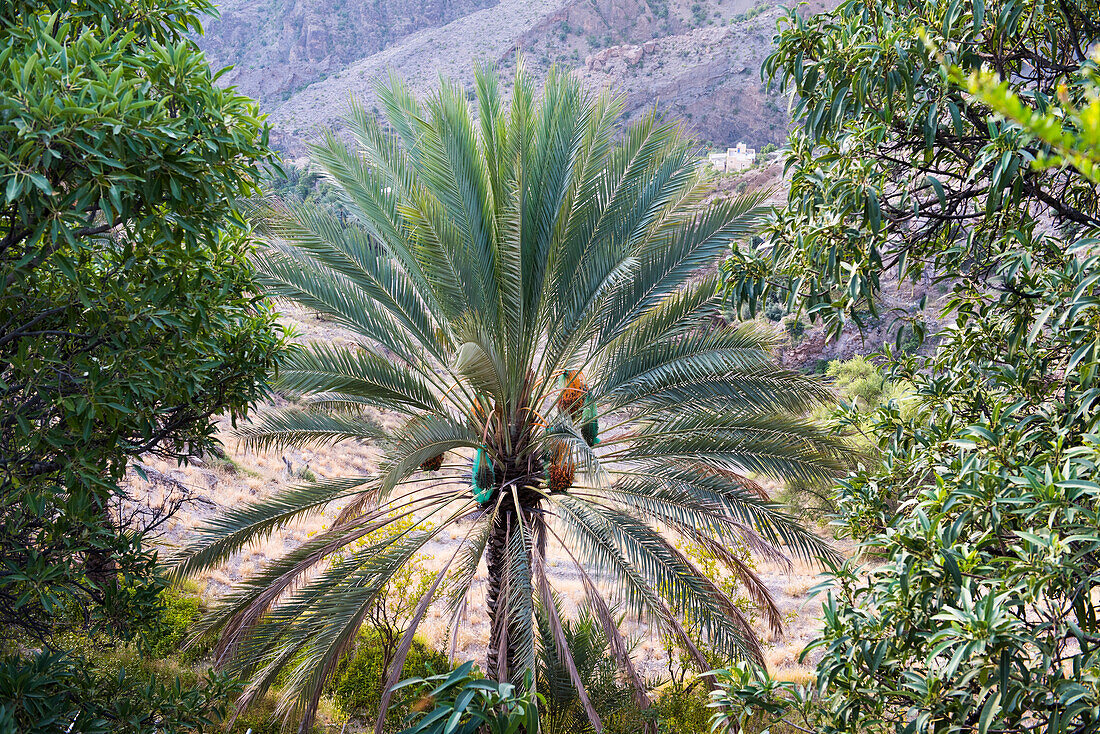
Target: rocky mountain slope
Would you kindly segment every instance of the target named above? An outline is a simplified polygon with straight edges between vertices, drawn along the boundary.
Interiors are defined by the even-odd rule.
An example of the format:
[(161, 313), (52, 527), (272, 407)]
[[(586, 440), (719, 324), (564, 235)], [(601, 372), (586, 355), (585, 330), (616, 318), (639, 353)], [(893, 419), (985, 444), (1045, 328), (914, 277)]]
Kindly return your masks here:
[(392, 72), (404, 79), (414, 91), (423, 94), (436, 84), (440, 76), (460, 81), (471, 80), (476, 61), (496, 62), (513, 52), (517, 37), (529, 31), (549, 13), (563, 6), (569, 0), (502, 0), (494, 6), (465, 15), (443, 26), (422, 29), (379, 52), (360, 59), (325, 79), (307, 87), (280, 104), (268, 108), (275, 130), (274, 143), (292, 153), (301, 152), (301, 141), (310, 140), (323, 128), (338, 128), (353, 99), (369, 109), (373, 106), (374, 86)]
[(358, 60), (398, 43), (407, 36), (423, 28), (437, 27), (494, 4), (497, 0), (222, 0), (218, 3), (220, 16), (205, 22), (205, 36), (198, 40), (215, 67), (234, 66), (225, 79), (269, 108), (297, 92)]
[[(324, 128), (338, 128), (352, 98), (371, 108), (375, 82), (392, 72), (407, 80), (415, 91), (427, 92), (441, 75), (468, 83), (476, 61), (494, 62), (507, 72), (522, 54), (528, 67), (541, 76), (555, 63), (571, 69), (594, 88), (609, 88), (624, 94), (628, 114), (636, 115), (656, 104), (661, 111), (683, 118), (698, 138), (719, 148), (742, 141), (754, 146), (782, 142), (786, 131), (786, 102), (767, 91), (760, 78), (760, 66), (769, 49), (779, 10), (778, 0), (223, 0), (220, 18), (208, 21), (206, 35), (197, 39), (215, 66), (235, 65), (222, 79), (258, 99), (273, 123), (275, 144), (294, 157)], [(810, 11), (825, 5), (829, 0), (812, 0)]]
[[(681, 119), (698, 139), (720, 148), (741, 141), (758, 148), (768, 143), (781, 144), (787, 135), (786, 103), (761, 80), (760, 67), (771, 47), (777, 20), (783, 12), (777, 0), (580, 0), (549, 16), (517, 44), (546, 68), (552, 63), (571, 65), (585, 82), (594, 88), (608, 88), (625, 95), (627, 117), (636, 117), (654, 106)], [(827, 0), (814, 0), (802, 9), (815, 11), (826, 6)]]

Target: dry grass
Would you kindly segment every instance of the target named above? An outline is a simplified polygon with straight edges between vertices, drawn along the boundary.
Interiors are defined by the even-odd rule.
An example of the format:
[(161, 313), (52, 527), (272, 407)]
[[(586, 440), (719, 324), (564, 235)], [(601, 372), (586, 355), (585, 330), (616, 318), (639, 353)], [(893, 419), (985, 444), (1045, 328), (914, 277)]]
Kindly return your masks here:
[(784, 588), (784, 594), (793, 598), (799, 598), (805, 596), (813, 585), (813, 581), (800, 578), (787, 584)]
[(809, 687), (813, 685), (816, 679), (815, 672), (813, 668), (809, 666), (792, 666), (780, 670), (775, 673), (775, 676), (778, 680), (785, 681)]

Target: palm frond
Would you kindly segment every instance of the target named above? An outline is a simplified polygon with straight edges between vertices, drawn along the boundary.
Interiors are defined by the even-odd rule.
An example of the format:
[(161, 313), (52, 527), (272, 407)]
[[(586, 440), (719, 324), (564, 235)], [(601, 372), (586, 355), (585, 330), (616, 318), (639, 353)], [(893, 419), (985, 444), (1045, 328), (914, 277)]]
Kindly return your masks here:
[(438, 324), (429, 308), (432, 303), (431, 293), (423, 291), (421, 281), (410, 277), (379, 243), (355, 222), (345, 222), (320, 209), (304, 206), (284, 207), (269, 225), (276, 236), (296, 243), (293, 249), (281, 248), (285, 256), (302, 261), (305, 255), (315, 269), (337, 275), (366, 294), (374, 305), (382, 309), (426, 350), (438, 360), (443, 357), (446, 344), (440, 341)]
[(508, 647), (513, 666), (508, 672), (509, 679), (515, 685), (521, 685), (527, 672), (535, 672), (535, 638), (533, 625), (534, 613), (534, 589), (532, 565), (532, 544), (531, 529), (527, 522), (521, 521), (515, 525), (514, 531), (510, 534), (506, 548), (506, 569), (504, 602), (508, 631)]
[(829, 433), (824, 427), (787, 414), (743, 414), (700, 411), (695, 413), (666, 414), (650, 420), (622, 441), (630, 445), (616, 450), (612, 457), (627, 463), (670, 465), (685, 462), (699, 462), (744, 475), (763, 475), (779, 481), (794, 479), (807, 482), (828, 482), (844, 467), (841, 460), (846, 448), (840, 438)]
[(705, 463), (690, 461), (669, 466), (663, 465), (658, 473), (643, 471), (631, 475), (630, 480), (616, 483), (614, 490), (624, 495), (628, 493), (659, 498), (678, 498), (686, 494), (698, 501), (720, 505), (727, 516), (759, 533), (769, 545), (787, 549), (807, 562), (836, 561), (839, 557), (836, 550), (812, 532), (800, 524), (777, 504), (764, 499), (734, 472), (729, 472)]
[(728, 415), (800, 415), (826, 403), (820, 384), (798, 372), (778, 369), (773, 365), (761, 365), (752, 369), (733, 371), (729, 367), (744, 357), (740, 352), (719, 350), (691, 356), (656, 366), (599, 397), (602, 411), (613, 413), (632, 407), (632, 417), (639, 421), (662, 422), (667, 416), (682, 414), (685, 410)]
[(215, 566), (250, 543), (258, 541), (308, 513), (318, 511), (338, 499), (360, 492), (362, 487), (372, 482), (373, 477), (359, 476), (316, 481), (288, 488), (264, 500), (245, 506), (231, 508), (207, 521), (198, 529), (198, 533), (192, 543), (169, 559), (167, 569), (174, 578), (181, 578)]
[(660, 629), (677, 640), (691, 656), (693, 663), (701, 672), (709, 668), (707, 660), (675, 615), (637, 568), (627, 560), (616, 544), (612, 535), (603, 529), (603, 523), (597, 519), (593, 522), (586, 513), (563, 503), (559, 503), (558, 518), (566, 532), (564, 537), (558, 536), (561, 543), (586, 566), (615, 579), (618, 599), (635, 617), (653, 622)]
[(427, 460), (445, 452), (459, 448), (479, 448), (480, 436), (466, 423), (461, 423), (446, 414), (425, 414), (408, 419), (387, 446), (380, 469), (379, 497), (385, 498), (393, 488)]
[(767, 210), (762, 206), (763, 193), (754, 193), (708, 205), (700, 211), (687, 212), (669, 224), (660, 249), (652, 248), (640, 258), (640, 265), (633, 280), (624, 288), (619, 290), (608, 307), (601, 332), (595, 343), (598, 350), (620, 335), (645, 312), (657, 306), (704, 266), (711, 264), (728, 251), (733, 244), (749, 235), (763, 219)]
[(290, 350), (281, 363), (275, 385), (278, 390), (297, 396), (320, 396), (320, 401), (335, 396), (351, 399), (386, 410), (404, 412), (426, 411), (433, 412), (443, 410), (440, 400), (430, 386), (419, 374), (395, 364), (381, 355), (364, 350), (356, 350), (324, 344), (313, 344), (306, 348)]
[(650, 705), (646, 683), (633, 663), (632, 656), (633, 650), (620, 631), (621, 622), (613, 613), (591, 577), (586, 571), (584, 566), (563, 543), (563, 549), (573, 563), (581, 579), (588, 607), (601, 627), (608, 640), (610, 652), (615, 662), (632, 685), (636, 703), (641, 708), (646, 708)]
[(311, 539), (282, 557), (269, 561), (264, 568), (237, 586), (232, 592), (221, 598), (196, 626), (191, 638), (196, 641), (213, 632), (220, 634), (215, 653), (215, 664), (223, 664), (236, 655), (237, 645), (283, 596), (297, 588), (310, 571), (330, 560), (333, 555), (372, 532), (392, 522), (380, 512), (331, 529)]
[(266, 286), (269, 295), (294, 301), (307, 308), (326, 315), (357, 334), (365, 341), (376, 343), (398, 356), (408, 365), (417, 363), (423, 350), (411, 339), (395, 318), (368, 295), (341, 275), (318, 267), (306, 254), (268, 247), (256, 261), (257, 278)]
[(300, 719), (300, 731), (308, 731), (316, 711), (316, 702), (339, 657), (347, 648), (372, 605), (378, 603), (392, 576), (450, 523), (444, 521), (430, 531), (411, 531), (390, 539), (384, 548), (366, 547), (336, 563), (315, 580), (302, 586), (268, 614), (240, 643), (240, 659), (268, 663), (253, 674), (251, 683), (245, 692), (246, 701), (267, 690), (287, 663), (292, 663), (277, 712), (285, 717), (294, 716)]
[(374, 420), (364, 415), (328, 411), (310, 407), (289, 406), (285, 408), (270, 409), (253, 421), (238, 428), (236, 435), (250, 449), (264, 450), (291, 446), (322, 445), (351, 440), (361, 441), (386, 440), (389, 434)]
[(547, 621), (546, 625), (557, 657), (568, 673), (570, 681), (575, 688), (589, 721), (597, 732), (602, 731), (602, 722), (590, 700), (583, 681), (577, 668), (570, 642), (566, 637), (557, 601), (554, 597), (546, 572), (545, 561), (541, 554), (536, 553), (532, 556), (534, 563), (534, 570), (537, 581), (536, 586), (539, 600)]
[[(715, 276), (709, 275), (695, 279), (637, 318), (631, 329), (605, 346), (598, 357), (604, 370), (611, 371), (621, 364), (628, 363), (637, 355), (647, 351), (656, 343), (673, 342), (678, 337), (698, 331), (701, 326), (720, 313), (719, 281)], [(746, 325), (738, 327), (745, 340), (739, 346), (747, 351), (758, 350), (768, 359), (777, 342), (766, 331)]]
[(687, 618), (689, 622), (707, 641), (732, 659), (762, 660), (761, 649), (748, 621), (731, 600), (658, 532), (627, 514), (571, 496), (558, 501), (568, 507), (574, 516), (581, 518), (591, 533), (599, 533), (613, 542), (621, 551), (625, 560), (654, 587), (671, 608)]
[(472, 528), (437, 574), (433, 581), (421, 596), (411, 616), (392, 659), (389, 670), (384, 671), (387, 677), (383, 692), (375, 727), (375, 734), (381, 734), (388, 710), (394, 687), (398, 682), (407, 657), (411, 649), (418, 628), (431, 603), (435, 598), (443, 582), (459, 554), (463, 549), (471, 536)]

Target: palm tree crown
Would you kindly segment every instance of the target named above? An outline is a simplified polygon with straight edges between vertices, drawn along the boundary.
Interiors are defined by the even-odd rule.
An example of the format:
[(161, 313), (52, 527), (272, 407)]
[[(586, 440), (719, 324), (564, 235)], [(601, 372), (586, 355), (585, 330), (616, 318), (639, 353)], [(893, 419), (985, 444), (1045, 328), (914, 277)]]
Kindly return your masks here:
[[(569, 76), (552, 71), (539, 97), (521, 67), (507, 102), (494, 72), (482, 69), (476, 76), (476, 103), (458, 86), (445, 83), (422, 104), (396, 79), (378, 90), (388, 124), (354, 108), (348, 121), (357, 150), (330, 135), (312, 151), (353, 216), (346, 224), (313, 207), (283, 208), (271, 224), (276, 237), (258, 265), (273, 294), (327, 315), (358, 335), (355, 349), (317, 343), (290, 353), (278, 375), (278, 387), (298, 400), (292, 408), (270, 410), (241, 434), (256, 446), (367, 440), (382, 449), (382, 462), (372, 475), (315, 481), (215, 518), (176, 562), (181, 575), (208, 568), (280, 526), (337, 501), (345, 503), (333, 525), (272, 563), (221, 601), (201, 630), (220, 632), (220, 660), (251, 676), (244, 704), (288, 670), (284, 712), (312, 720), (324, 682), (391, 576), (441, 532), (457, 528), (463, 541), (421, 600), (390, 673), (395, 681), (414, 630), (433, 599), (447, 600), (457, 622), (480, 562), (488, 568), (488, 672), (501, 680), (521, 680), (536, 662), (535, 606), (555, 610), (547, 549), (578, 568), (592, 613), (604, 626), (621, 669), (641, 685), (611, 607), (646, 620), (678, 640), (699, 667), (707, 662), (694, 640), (702, 640), (722, 657), (760, 659), (760, 648), (745, 616), (676, 546), (676, 536), (701, 544), (736, 571), (774, 625), (779, 619), (766, 589), (730, 549), (735, 543), (775, 556), (784, 548), (809, 558), (828, 549), (770, 503), (751, 476), (816, 482), (835, 473), (843, 448), (801, 415), (828, 396), (814, 381), (776, 367), (770, 359), (771, 336), (753, 327), (719, 326), (716, 280), (700, 272), (752, 231), (762, 214), (759, 196), (710, 201), (695, 149), (676, 126), (649, 116), (622, 132), (618, 100), (588, 94)], [(376, 543), (358, 543), (396, 518), (412, 516), (415, 527)], [(554, 610), (545, 626), (568, 664), (560, 619)], [(401, 419), (400, 428), (388, 431), (376, 421), (378, 409)]]

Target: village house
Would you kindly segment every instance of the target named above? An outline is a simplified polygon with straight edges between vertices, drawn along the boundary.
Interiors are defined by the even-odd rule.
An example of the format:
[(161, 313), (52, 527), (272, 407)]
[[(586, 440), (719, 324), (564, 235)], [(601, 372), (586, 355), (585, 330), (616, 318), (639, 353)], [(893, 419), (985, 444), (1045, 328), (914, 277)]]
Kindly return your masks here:
[(756, 157), (756, 149), (747, 148), (745, 143), (741, 142), (735, 147), (730, 147), (723, 153), (713, 153), (708, 155), (708, 161), (718, 172), (734, 172), (744, 170), (754, 165)]

